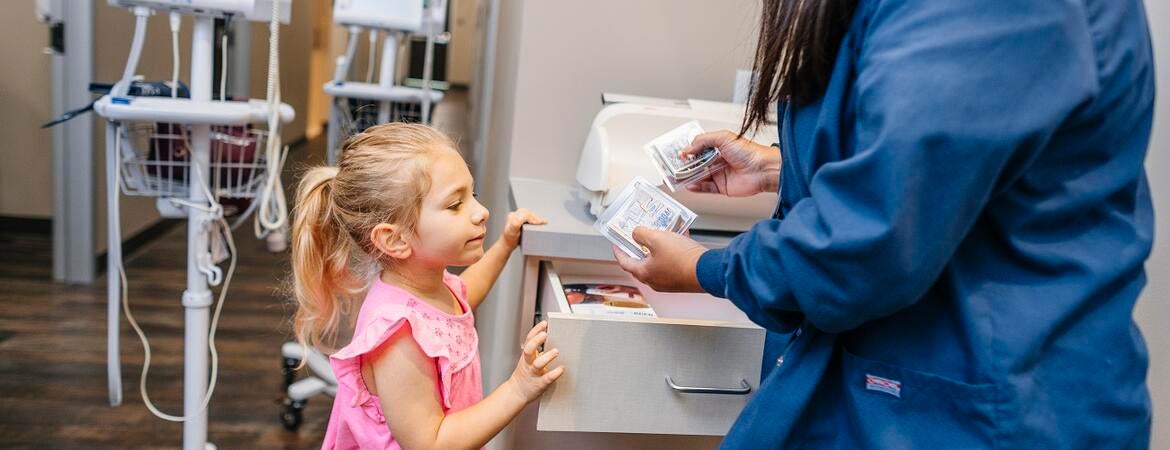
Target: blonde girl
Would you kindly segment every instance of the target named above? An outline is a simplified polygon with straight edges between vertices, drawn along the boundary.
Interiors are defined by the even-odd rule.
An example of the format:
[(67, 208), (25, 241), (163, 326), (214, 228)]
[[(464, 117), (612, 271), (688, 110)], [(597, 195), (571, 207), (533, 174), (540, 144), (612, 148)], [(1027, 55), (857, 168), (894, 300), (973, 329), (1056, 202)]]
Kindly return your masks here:
[[(485, 398), (483, 394), (473, 314), (520, 240), (522, 224), (544, 224), (544, 219), (522, 209), (510, 214), (501, 237), (485, 252), (483, 245), (489, 211), (475, 199), (472, 174), (448, 137), (425, 125), (394, 123), (371, 127), (345, 141), (338, 167), (317, 167), (306, 173), (298, 188), (293, 229), (292, 262), (297, 310), (293, 327), (300, 343), (331, 353), (331, 363), (339, 383), (323, 449), (469, 449), (483, 446), (563, 373), (563, 367), (549, 368), (559, 351), (552, 349), (539, 350), (547, 338), (545, 322), (533, 328), (522, 347), (522, 355), (512, 376)], [(343, 318), (360, 305), (350, 342), (336, 351), (340, 335), (344, 334)], [(447, 271), (448, 266), (468, 266), (459, 277)]]

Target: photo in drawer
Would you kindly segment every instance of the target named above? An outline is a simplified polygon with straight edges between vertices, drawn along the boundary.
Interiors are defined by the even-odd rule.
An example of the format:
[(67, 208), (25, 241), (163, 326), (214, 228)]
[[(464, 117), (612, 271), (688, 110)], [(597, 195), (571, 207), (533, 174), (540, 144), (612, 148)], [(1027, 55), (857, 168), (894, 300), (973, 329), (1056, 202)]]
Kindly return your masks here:
[(642, 317), (658, 317), (653, 309), (647, 302), (638, 287), (626, 284), (608, 283), (575, 283), (562, 286), (572, 312), (578, 314), (608, 315)]
[(568, 285), (595, 284), (626, 286), (635, 288), (641, 297), (640, 301), (646, 304), (653, 311), (653, 315), (623, 314), (605, 314), (611, 317), (655, 320), (666, 319), (699, 320), (744, 323), (751, 321), (731, 302), (703, 293), (670, 293), (658, 292), (632, 278), (613, 263), (603, 264), (572, 262), (559, 262), (557, 266), (564, 270), (556, 272), (558, 281), (555, 285), (562, 295), (565, 303), (560, 311), (576, 314), (592, 314), (584, 312), (582, 307), (573, 307)]

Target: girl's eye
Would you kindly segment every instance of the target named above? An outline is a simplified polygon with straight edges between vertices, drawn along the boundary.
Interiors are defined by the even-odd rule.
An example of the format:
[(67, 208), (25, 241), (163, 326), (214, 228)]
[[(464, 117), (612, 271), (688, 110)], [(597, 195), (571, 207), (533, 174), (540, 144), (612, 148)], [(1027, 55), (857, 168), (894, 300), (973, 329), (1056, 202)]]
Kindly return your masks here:
[(448, 209), (453, 210), (457, 210), (461, 207), (462, 203), (463, 202), (458, 202), (449, 206)]

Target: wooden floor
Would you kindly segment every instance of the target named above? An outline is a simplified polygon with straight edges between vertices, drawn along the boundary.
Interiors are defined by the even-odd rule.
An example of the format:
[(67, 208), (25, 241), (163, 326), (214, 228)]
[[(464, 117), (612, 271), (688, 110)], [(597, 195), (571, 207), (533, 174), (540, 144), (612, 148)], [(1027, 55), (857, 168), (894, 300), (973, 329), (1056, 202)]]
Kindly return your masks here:
[[(105, 275), (95, 286), (69, 286), (51, 282), (51, 239), (47, 234), (0, 234), (0, 448), (175, 448), (181, 444), (182, 425), (155, 418), (143, 404), (138, 388), (143, 356), (141, 344), (127, 322), (122, 321), (121, 344), (124, 401), (120, 407), (108, 406), (106, 380), (106, 300)], [(288, 272), (288, 255), (267, 253), (263, 242), (252, 237), (250, 221), (234, 235), (240, 254), (236, 275), (231, 285), (217, 333), (217, 346), (220, 357), (219, 381), (209, 408), (209, 440), (222, 449), (297, 449), (320, 448), (332, 401), (328, 396), (311, 399), (304, 412), (304, 423), (296, 433), (284, 430), (278, 418), (282, 385), (280, 345), (287, 339), (292, 308), (279, 286)], [(126, 259), (131, 309), (151, 341), (152, 355), (147, 391), (156, 405), (166, 413), (181, 414), (183, 310), (179, 300), (185, 286), (186, 224), (176, 227)], [(455, 94), (436, 113), (437, 124), (445, 114), (449, 122), (439, 127), (460, 139), (465, 133), (466, 92)], [(290, 154), (289, 173), (296, 173), (308, 161), (320, 161), (322, 143), (318, 141)]]
[[(156, 419), (144, 406), (138, 389), (143, 353), (139, 339), (124, 320), (121, 337), (124, 402), (114, 409), (107, 402), (106, 373), (106, 309), (105, 282), (92, 286), (66, 286), (49, 282), (51, 248), (48, 236), (8, 235), (0, 243), (0, 406), (0, 448), (173, 448), (181, 442), (182, 425)], [(275, 283), (287, 272), (287, 254), (269, 254), (251, 235), (251, 227), (241, 227), (235, 238), (241, 254), (218, 329), (219, 379), (209, 410), (209, 439), (221, 448), (320, 448), (331, 398), (311, 400), (305, 411), (305, 423), (297, 433), (285, 431), (278, 421), (278, 400), (282, 386), (280, 344), (286, 340), (291, 309)], [(181, 414), (183, 311), (179, 300), (185, 285), (185, 226), (179, 226), (143, 249), (126, 262), (131, 308), (150, 340), (153, 355), (147, 391), (160, 410), (173, 414)]]

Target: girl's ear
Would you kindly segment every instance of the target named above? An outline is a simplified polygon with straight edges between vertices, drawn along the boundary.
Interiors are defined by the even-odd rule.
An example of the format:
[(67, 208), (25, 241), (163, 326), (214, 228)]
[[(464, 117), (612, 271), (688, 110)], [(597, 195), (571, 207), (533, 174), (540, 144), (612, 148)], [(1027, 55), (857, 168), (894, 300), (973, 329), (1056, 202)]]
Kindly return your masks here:
[(370, 233), (371, 241), (380, 252), (395, 259), (400, 260), (409, 258), (412, 254), (412, 250), (401, 227), (386, 223), (380, 223), (373, 228)]

